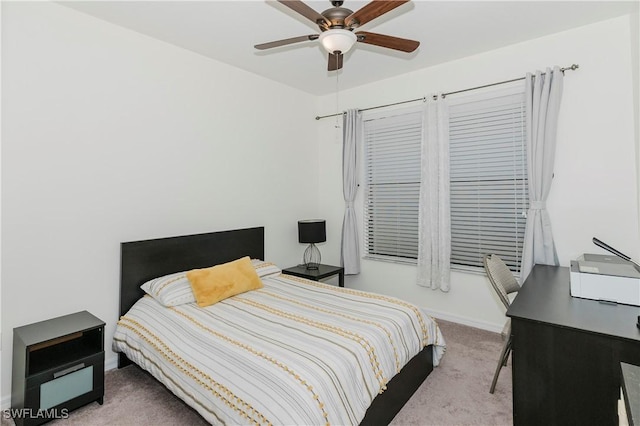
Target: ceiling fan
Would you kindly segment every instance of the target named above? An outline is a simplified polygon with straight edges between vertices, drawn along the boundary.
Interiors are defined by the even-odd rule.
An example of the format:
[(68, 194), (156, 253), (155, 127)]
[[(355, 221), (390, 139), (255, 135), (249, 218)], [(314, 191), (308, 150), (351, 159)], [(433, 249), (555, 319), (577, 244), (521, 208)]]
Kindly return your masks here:
[(357, 42), (369, 44), (405, 52), (413, 52), (421, 44), (417, 41), (364, 31), (353, 32), (356, 28), (406, 3), (411, 0), (373, 0), (355, 12), (342, 7), (343, 1), (330, 1), (334, 7), (319, 13), (300, 0), (277, 0), (281, 3), (318, 25), (321, 33), (295, 37), (256, 45), (255, 49), (264, 50), (300, 42), (319, 39), (323, 46), (329, 52), (328, 65), (328, 71), (334, 71), (342, 68), (344, 54)]

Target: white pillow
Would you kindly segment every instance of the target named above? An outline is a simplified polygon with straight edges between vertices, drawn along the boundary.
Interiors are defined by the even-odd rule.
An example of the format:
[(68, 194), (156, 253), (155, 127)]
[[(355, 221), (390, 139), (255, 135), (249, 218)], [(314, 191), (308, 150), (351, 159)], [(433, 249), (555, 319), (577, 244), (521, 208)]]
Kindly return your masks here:
[(261, 278), (279, 274), (283, 271), (278, 266), (272, 263), (257, 259), (252, 259), (252, 263), (259, 277)]
[(189, 280), (187, 278), (185, 271), (167, 275), (147, 281), (141, 287), (144, 291), (166, 307), (177, 306), (183, 304), (196, 302)]
[[(188, 303), (196, 303), (196, 299), (189, 281), (186, 275), (187, 270), (152, 279), (142, 284), (141, 289), (151, 296), (164, 306), (169, 307), (176, 306)], [(271, 262), (267, 262), (257, 259), (252, 259), (252, 264), (256, 271), (257, 275), (261, 278), (279, 274), (282, 272), (280, 268)]]

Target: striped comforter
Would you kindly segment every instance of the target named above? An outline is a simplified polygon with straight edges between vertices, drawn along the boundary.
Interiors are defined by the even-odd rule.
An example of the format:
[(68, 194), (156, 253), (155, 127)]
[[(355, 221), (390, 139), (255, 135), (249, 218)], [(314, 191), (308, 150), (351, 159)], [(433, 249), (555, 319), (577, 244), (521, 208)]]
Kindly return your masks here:
[(281, 274), (263, 278), (264, 288), (237, 295), (205, 308), (190, 303), (170, 308), (164, 307), (148, 295), (140, 299), (118, 323), (114, 337), (113, 348), (147, 370), (212, 424), (267, 424), (280, 425), (359, 424), (376, 395), (384, 391), (386, 383), (415, 355), (426, 345), (434, 345), (433, 361), (436, 366), (444, 352), (444, 340), (435, 322), (413, 305), (394, 298), (336, 287)]

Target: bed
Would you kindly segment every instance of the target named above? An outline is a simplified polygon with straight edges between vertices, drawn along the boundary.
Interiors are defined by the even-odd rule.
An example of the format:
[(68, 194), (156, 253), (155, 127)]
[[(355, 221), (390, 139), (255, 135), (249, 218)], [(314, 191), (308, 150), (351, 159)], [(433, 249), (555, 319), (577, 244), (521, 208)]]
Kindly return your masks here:
[[(171, 274), (225, 263), (241, 258), (264, 259), (264, 227), (121, 243), (120, 317), (113, 340), (119, 368), (134, 362), (151, 374), (212, 424), (388, 424), (426, 378), (444, 353), (445, 343), (436, 323), (414, 306), (393, 298), (332, 286), (282, 274), (276, 265), (253, 260), (265, 287), (234, 296), (205, 308), (189, 303), (167, 307), (141, 289), (141, 285)], [(410, 331), (401, 331), (401, 322), (409, 324)]]

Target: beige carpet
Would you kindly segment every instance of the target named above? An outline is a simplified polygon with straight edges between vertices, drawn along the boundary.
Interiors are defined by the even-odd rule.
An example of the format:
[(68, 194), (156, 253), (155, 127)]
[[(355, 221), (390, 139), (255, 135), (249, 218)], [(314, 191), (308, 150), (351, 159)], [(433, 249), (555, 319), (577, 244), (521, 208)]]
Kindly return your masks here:
[[(502, 370), (495, 393), (491, 396), (489, 389), (502, 343), (500, 335), (493, 333), (444, 321), (438, 321), (447, 342), (447, 351), (439, 367), (435, 369), (393, 421), (391, 425), (512, 425), (511, 364)], [(103, 406), (93, 403), (70, 413), (69, 419), (53, 421), (51, 425), (104, 426), (120, 425), (124, 426), (189, 425), (206, 425), (205, 420), (175, 397), (154, 379), (136, 367), (130, 366), (123, 369), (108, 371), (105, 376), (105, 396)], [(2, 426), (13, 423), (2, 419)]]
[(447, 350), (439, 367), (434, 370), (392, 422), (394, 426), (408, 425), (513, 425), (512, 408), (511, 357), (507, 366), (502, 369), (494, 394), (488, 393), (502, 346), (502, 341), (499, 334), (438, 320), (447, 344)]

